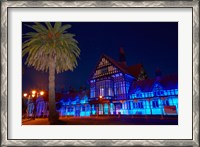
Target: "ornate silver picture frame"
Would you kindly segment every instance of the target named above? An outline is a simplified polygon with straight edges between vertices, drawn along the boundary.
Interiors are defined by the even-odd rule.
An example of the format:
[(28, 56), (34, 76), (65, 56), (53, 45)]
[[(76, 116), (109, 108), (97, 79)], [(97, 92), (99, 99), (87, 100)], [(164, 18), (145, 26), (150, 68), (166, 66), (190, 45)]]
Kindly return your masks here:
[[(63, 146), (71, 145), (76, 146), (100, 146), (98, 145), (107, 146), (139, 146), (137, 145), (151, 146), (199, 146), (199, 1), (104, 1), (41, 1), (2, 1), (1, 4), (1, 146), (58, 146), (56, 145)], [(38, 7), (42, 8), (46, 7), (59, 8), (79, 7), (90, 8), (103, 7), (110, 8), (114, 7), (133, 8), (182, 8), (192, 8), (192, 22), (193, 26), (192, 31), (192, 77), (192, 114), (193, 118), (192, 127), (192, 139), (164, 139), (160, 140), (156, 139), (127, 139), (112, 139), (114, 140), (106, 139), (84, 139), (86, 140), (78, 139), (45, 139), (47, 140), (39, 139), (9, 139), (8, 124), (13, 122), (8, 121), (8, 111), (9, 92), (10, 94), (8, 82), (10, 80), (8, 77), (9, 72), (8, 69), (8, 52), (9, 52), (8, 48), (9, 44), (8, 40), (9, 36), (8, 31), (8, 14), (10, 8), (17, 8), (15, 7), (21, 8), (25, 7), (27, 8), (34, 7)]]

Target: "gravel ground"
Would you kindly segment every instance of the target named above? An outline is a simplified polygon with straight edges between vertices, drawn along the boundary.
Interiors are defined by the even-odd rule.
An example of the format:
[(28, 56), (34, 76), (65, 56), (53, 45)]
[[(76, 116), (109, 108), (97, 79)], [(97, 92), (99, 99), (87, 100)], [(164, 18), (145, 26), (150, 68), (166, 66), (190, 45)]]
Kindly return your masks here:
[[(89, 117), (61, 117), (59, 122), (55, 125), (178, 125), (178, 116), (163, 116), (165, 117), (157, 116), (119, 116), (121, 117), (115, 116), (93, 116)], [(23, 119), (22, 121), (22, 125), (49, 125), (48, 119), (46, 118), (37, 118), (35, 119)]]

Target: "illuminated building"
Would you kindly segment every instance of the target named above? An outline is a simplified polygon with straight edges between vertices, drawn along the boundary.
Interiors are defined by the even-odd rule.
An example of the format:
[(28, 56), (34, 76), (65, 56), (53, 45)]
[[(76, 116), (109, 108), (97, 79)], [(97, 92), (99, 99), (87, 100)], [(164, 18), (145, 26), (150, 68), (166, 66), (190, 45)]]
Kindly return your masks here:
[(26, 111), (26, 117), (33, 117), (31, 118), (40, 117), (47, 117), (49, 112), (48, 111), (48, 103), (47, 96), (48, 98), (47, 91), (44, 96), (44, 91), (36, 92), (38, 91), (34, 90), (29, 93), (24, 93), (23, 96), (25, 102), (27, 106)]
[(39, 97), (36, 98), (38, 99), (34, 99), (29, 97), (27, 100), (27, 117), (47, 117), (48, 115), (48, 102), (45, 101), (43, 97), (39, 96)]
[(149, 79), (144, 69), (142, 64), (138, 64), (131, 66), (127, 66), (124, 51), (121, 47), (119, 57), (119, 62), (105, 55), (102, 55), (94, 70), (91, 75), (89, 80), (90, 84), (90, 88), (89, 95), (87, 91), (79, 93), (68, 94), (60, 100), (60, 107), (58, 111), (60, 112), (60, 116), (81, 116), (104, 115), (116, 115), (120, 114), (125, 115), (178, 115), (178, 75), (161, 76), (161, 73), (158, 69), (156, 72), (156, 77), (153, 79)]
[(61, 99), (59, 103), (60, 103), (60, 109), (59, 107), (60, 116), (90, 116), (90, 107), (88, 95), (89, 95), (88, 91), (83, 91), (78, 93), (76, 92), (71, 92), (66, 95), (66, 96)]

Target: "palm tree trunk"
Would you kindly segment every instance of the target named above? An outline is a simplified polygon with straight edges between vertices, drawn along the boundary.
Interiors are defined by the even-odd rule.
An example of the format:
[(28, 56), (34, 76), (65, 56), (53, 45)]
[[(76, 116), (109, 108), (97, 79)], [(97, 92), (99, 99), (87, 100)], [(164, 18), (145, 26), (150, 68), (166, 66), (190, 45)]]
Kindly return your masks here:
[(55, 65), (56, 67), (55, 62), (55, 60), (52, 58), (49, 62), (49, 120), (50, 124), (56, 124), (56, 123), (58, 120), (59, 116), (57, 112), (56, 111), (55, 93)]

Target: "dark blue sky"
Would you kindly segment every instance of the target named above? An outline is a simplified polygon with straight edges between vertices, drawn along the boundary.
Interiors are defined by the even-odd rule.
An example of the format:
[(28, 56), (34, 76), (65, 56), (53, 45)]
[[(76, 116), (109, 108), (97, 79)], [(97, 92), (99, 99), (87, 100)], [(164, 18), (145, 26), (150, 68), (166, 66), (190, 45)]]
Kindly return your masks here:
[[(153, 78), (155, 76), (155, 72), (156, 68), (160, 68), (162, 75), (166, 75), (176, 73), (178, 73), (178, 22), (67, 22), (73, 26), (69, 30), (70, 33), (76, 34), (75, 38), (79, 43), (79, 47), (81, 51), (80, 58), (78, 61), (78, 66), (73, 72), (69, 71), (64, 72), (56, 75), (56, 89), (59, 89), (64, 86), (66, 87), (70, 85), (78, 89), (82, 85), (86, 85), (88, 79), (95, 67), (101, 55), (105, 54), (117, 60), (118, 60), (119, 48), (123, 47), (126, 54), (127, 64), (130, 65), (141, 63), (143, 64), (149, 78)], [(44, 89), (48, 90), (48, 73), (43, 72), (39, 72), (32, 68), (27, 68), (24, 64), (25, 59), (23, 59), (23, 67), (25, 67), (24, 73), (22, 77), (22, 87), (24, 91), (37, 88)], [(26, 24), (34, 24), (32, 23), (22, 23), (23, 30), (23, 34), (33, 30), (24, 25)]]

